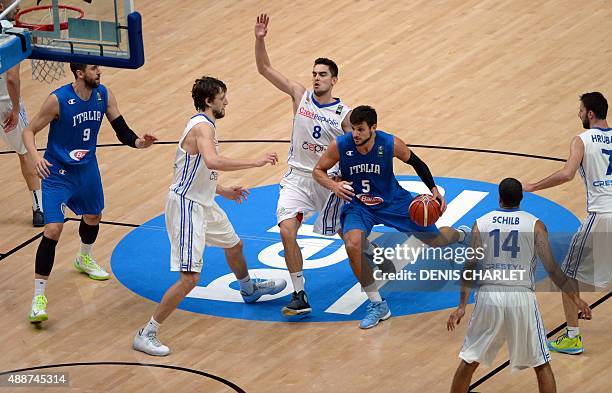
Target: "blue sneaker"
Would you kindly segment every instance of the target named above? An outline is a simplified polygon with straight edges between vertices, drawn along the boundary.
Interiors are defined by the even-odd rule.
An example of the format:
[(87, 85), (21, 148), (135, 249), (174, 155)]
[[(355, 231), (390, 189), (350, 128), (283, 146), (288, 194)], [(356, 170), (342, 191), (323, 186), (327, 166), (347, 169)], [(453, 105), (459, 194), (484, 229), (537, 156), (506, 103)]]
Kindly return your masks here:
[(457, 230), (463, 232), (464, 234), (464, 240), (461, 242), (458, 243), (465, 245), (470, 245), (471, 235), (471, 229), (470, 227), (465, 225), (462, 225), (458, 227)]
[(365, 318), (360, 322), (360, 329), (369, 329), (374, 327), (378, 325), (380, 321), (386, 320), (390, 318), (391, 314), (388, 306), (386, 300), (379, 302), (371, 302), (367, 307), (367, 314)]
[(241, 294), (245, 303), (253, 303), (257, 301), (261, 296), (266, 295), (273, 295), (278, 293), (284, 290), (287, 285), (286, 281), (282, 279), (275, 280), (273, 279), (268, 280), (260, 279), (253, 279), (255, 289), (252, 294), (247, 294), (241, 290)]

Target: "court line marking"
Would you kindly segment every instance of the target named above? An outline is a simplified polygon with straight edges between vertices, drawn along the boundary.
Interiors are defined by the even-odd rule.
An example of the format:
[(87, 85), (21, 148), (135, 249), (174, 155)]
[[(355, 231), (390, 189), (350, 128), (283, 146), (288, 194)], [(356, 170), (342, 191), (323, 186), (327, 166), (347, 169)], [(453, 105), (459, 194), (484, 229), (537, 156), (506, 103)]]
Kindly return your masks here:
[[(476, 152), (481, 153), (506, 155), (547, 160), (554, 161), (563, 162), (567, 161), (565, 159), (556, 157), (545, 156), (516, 152), (510, 152), (498, 150), (470, 148), (466, 147), (444, 146), (416, 144), (405, 144), (409, 147), (414, 147), (432, 149), (450, 150), (459, 151)], [(249, 139), (243, 140), (220, 140), (219, 143), (290, 143), (290, 140), (271, 140)], [(178, 144), (178, 141), (156, 141), (155, 145), (174, 145)], [(125, 145), (118, 143), (112, 143), (108, 144), (100, 144), (95, 147), (120, 147)], [(0, 155), (10, 154), (14, 153), (14, 151), (1, 151)], [(45, 148), (38, 148), (37, 151), (45, 151)]]
[(162, 368), (185, 372), (186, 372), (202, 376), (219, 382), (231, 388), (236, 392), (241, 393), (246, 393), (246, 391), (230, 381), (216, 375), (197, 370), (187, 368), (178, 366), (151, 363), (125, 362), (106, 361), (104, 362), (87, 362), (63, 363), (39, 366), (25, 368), (0, 372), (0, 376), (8, 374), (37, 370), (53, 368), (66, 367), (93, 366), (115, 365), (120, 366), (136, 366)]

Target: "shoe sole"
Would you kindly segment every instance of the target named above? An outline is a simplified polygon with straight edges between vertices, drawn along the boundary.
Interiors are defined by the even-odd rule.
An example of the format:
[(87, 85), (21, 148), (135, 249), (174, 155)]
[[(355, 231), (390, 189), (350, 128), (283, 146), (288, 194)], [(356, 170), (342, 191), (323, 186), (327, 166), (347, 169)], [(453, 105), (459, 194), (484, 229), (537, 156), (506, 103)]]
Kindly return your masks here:
[(547, 348), (551, 351), (558, 353), (572, 355), (578, 355), (584, 352), (584, 349), (569, 350), (565, 349), (567, 350), (558, 349), (550, 346)]
[(370, 329), (377, 326), (380, 322), (387, 320), (391, 317), (391, 314), (389, 310), (388, 313), (377, 321), (375, 324), (364, 327), (363, 328), (360, 324), (360, 328), (364, 330)]
[(169, 355), (172, 352), (168, 352), (167, 354), (153, 354), (148, 352), (143, 349), (139, 348), (135, 345), (133, 345), (132, 348), (137, 351), (141, 352), (150, 356), (160, 357), (164, 357)]
[(87, 274), (89, 278), (98, 281), (104, 281), (109, 279), (110, 277), (111, 276), (105, 277), (95, 276), (91, 274), (88, 273), (80, 267), (76, 261), (75, 260), (74, 267), (78, 272), (82, 273)]
[(46, 315), (42, 315), (32, 318), (33, 317), (28, 317), (30, 323), (38, 323), (49, 320), (48, 319), (48, 315), (44, 314)]
[(288, 317), (308, 314), (312, 312), (312, 308), (308, 308), (297, 310), (291, 309), (284, 307), (282, 310), (282, 315)]

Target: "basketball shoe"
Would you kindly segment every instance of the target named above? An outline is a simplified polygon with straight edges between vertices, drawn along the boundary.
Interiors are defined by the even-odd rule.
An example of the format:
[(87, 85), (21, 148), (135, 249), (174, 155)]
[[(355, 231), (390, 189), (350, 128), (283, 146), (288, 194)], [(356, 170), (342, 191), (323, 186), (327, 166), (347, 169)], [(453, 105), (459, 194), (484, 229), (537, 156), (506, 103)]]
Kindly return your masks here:
[(273, 295), (278, 293), (285, 289), (287, 284), (285, 280), (281, 279), (276, 280), (272, 279), (267, 280), (261, 279), (253, 279), (254, 290), (250, 295), (241, 290), (241, 294), (245, 303), (252, 303), (257, 301), (261, 296), (266, 295)]
[(283, 307), (282, 312), (283, 315), (288, 317), (291, 316), (302, 315), (310, 313), (313, 310), (308, 302), (307, 296), (304, 290), (297, 292), (293, 292), (291, 301), (287, 306)]
[(29, 316), (29, 321), (33, 323), (37, 323), (48, 320), (48, 315), (46, 310), (47, 302), (45, 295), (35, 295), (32, 301), (31, 310)]
[(170, 354), (170, 350), (168, 346), (163, 345), (157, 337), (155, 332), (149, 332), (146, 334), (144, 334), (144, 328), (141, 328), (136, 334), (133, 340), (133, 349), (140, 351), (153, 356), (166, 356)]
[(82, 254), (79, 253), (76, 258), (74, 264), (75, 269), (82, 273), (88, 274), (91, 279), (98, 280), (106, 280), (110, 278), (110, 274), (103, 269), (90, 255)]
[(548, 341), (548, 346), (549, 350), (560, 353), (569, 354), (578, 354), (583, 353), (584, 349), (582, 341), (582, 336), (578, 335), (572, 338), (570, 338), (567, 331), (560, 336), (556, 340)]
[(374, 327), (378, 325), (380, 321), (388, 320), (391, 317), (391, 313), (388, 307), (386, 300), (382, 300), (381, 302), (370, 302), (367, 307), (366, 311), (367, 313), (364, 319), (360, 323), (360, 329), (369, 329)]

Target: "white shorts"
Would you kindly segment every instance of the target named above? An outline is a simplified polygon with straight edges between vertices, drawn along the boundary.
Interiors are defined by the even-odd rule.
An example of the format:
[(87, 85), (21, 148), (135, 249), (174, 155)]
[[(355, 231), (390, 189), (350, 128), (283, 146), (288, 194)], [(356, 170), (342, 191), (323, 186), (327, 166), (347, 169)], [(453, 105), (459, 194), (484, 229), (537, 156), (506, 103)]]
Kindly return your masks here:
[(612, 255), (612, 213), (590, 213), (584, 221), (572, 239), (568, 253), (563, 263), (563, 270), (567, 275), (587, 284), (603, 289), (608, 289), (612, 288), (612, 260), (610, 256)]
[(306, 220), (316, 213), (320, 212), (313, 229), (317, 233), (331, 236), (337, 233), (340, 228), (340, 210), (344, 202), (314, 180), (311, 173), (305, 172), (290, 168), (288, 172), (284, 175), (280, 183), (280, 192), (276, 211), (278, 224), (285, 220), (296, 217), (299, 213), (303, 213), (303, 220)]
[(459, 357), (468, 363), (477, 362), (490, 366), (503, 344), (507, 341), (510, 357), (510, 363), (512, 370), (517, 370), (536, 367), (550, 361), (551, 357), (548, 350), (544, 325), (537, 304), (535, 293), (525, 288), (496, 285), (484, 285), (478, 289), (475, 297), (476, 301), (467, 332)]
[(171, 245), (171, 271), (201, 272), (203, 263), (203, 256), (205, 245), (216, 246), (223, 248), (230, 248), (236, 245), (240, 240), (224, 211), (213, 201), (212, 205), (206, 207), (200, 204), (181, 197), (170, 190), (168, 197), (165, 210), (166, 226)]
[(22, 139), (23, 131), (27, 126), (28, 122), (25, 107), (21, 103), (19, 118), (16, 127), (11, 131), (7, 133), (4, 130), (1, 125), (6, 118), (12, 107), (9, 103), (9, 105), (0, 104), (0, 137), (12, 150), (16, 151), (18, 155), (23, 155), (28, 154)]

